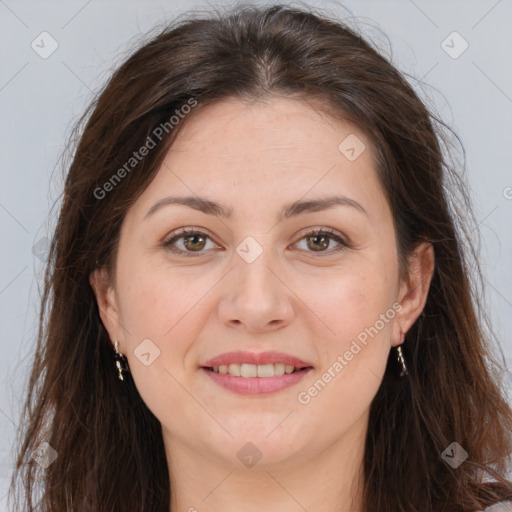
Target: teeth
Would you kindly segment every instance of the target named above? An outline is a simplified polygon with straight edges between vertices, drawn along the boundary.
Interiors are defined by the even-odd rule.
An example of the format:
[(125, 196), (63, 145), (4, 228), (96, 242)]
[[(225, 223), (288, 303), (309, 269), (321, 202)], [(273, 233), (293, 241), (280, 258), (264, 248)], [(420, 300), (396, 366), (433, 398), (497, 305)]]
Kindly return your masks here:
[(230, 364), (228, 368), (228, 372), (230, 375), (237, 376), (241, 376), (241, 370), (240, 365), (236, 364)]
[(244, 364), (240, 365), (240, 376), (245, 378), (256, 377), (258, 376), (258, 366), (250, 364)]
[[(280, 376), (284, 374), (285, 372), (285, 365), (280, 363), (278, 363), (274, 365), (274, 375), (276, 376)], [(292, 372), (293, 370), (293, 365), (292, 367)]]
[(213, 367), (212, 369), (215, 373), (228, 374), (234, 376), (240, 376), (245, 378), (258, 377), (266, 378), (265, 377), (281, 376), (284, 374), (291, 374), (296, 368), (292, 365), (286, 365), (281, 363), (271, 364), (257, 365), (242, 363), (244, 364), (239, 364), (221, 365), (217, 367)]

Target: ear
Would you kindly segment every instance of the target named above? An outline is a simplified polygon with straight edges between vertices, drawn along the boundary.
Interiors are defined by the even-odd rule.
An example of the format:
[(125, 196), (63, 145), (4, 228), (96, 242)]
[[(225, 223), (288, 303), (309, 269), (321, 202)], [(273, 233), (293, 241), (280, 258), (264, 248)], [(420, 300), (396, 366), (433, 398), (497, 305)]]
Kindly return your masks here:
[(426, 302), (434, 269), (435, 261), (434, 250), (432, 244), (427, 242), (422, 242), (416, 247), (413, 253), (408, 259), (408, 273), (407, 278), (400, 283), (399, 294), (398, 301), (401, 307), (396, 316), (397, 321), (395, 325), (395, 329), (392, 346), (396, 346), (401, 343), (400, 336), (400, 328), (404, 334), (408, 331), (422, 312)]
[(120, 345), (123, 345), (120, 336), (122, 330), (119, 315), (119, 311), (114, 288), (111, 283), (106, 269), (102, 268), (93, 270), (89, 277), (89, 282), (94, 292), (98, 306), (101, 320), (108, 333), (113, 345), (116, 340), (120, 340)]

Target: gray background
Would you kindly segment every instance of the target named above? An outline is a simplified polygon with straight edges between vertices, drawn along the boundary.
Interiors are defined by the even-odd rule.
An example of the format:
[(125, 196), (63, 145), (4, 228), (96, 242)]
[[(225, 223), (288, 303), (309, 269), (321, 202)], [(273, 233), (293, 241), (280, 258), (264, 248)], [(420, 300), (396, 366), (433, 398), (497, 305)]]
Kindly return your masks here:
[[(19, 415), (19, 407), (34, 340), (46, 237), (50, 237), (56, 211), (51, 217), (50, 208), (61, 194), (62, 174), (57, 164), (72, 126), (97, 89), (142, 33), (190, 8), (208, 8), (204, 2), (83, 1), (31, 2), (0, 0), (0, 173), (0, 222), (2, 246), (0, 265), (0, 380), (0, 510), (7, 510), (5, 496), (12, 467), (12, 451)], [(385, 34), (391, 42), (393, 63), (403, 71), (429, 84), (419, 86), (414, 78), (407, 78), (461, 137), (467, 153), (467, 170), (482, 238), (481, 256), (487, 289), (487, 304), (494, 328), (501, 342), (508, 368), (512, 368), (512, 270), (512, 238), (510, 224), (512, 209), (511, 137), (512, 75), (509, 56), (512, 45), (512, 2), (508, 0), (464, 0), (458, 1), (344, 1), (345, 11), (331, 1), (308, 3), (342, 15), (358, 17), (357, 25), (389, 56)], [(58, 43), (58, 49), (45, 60), (31, 48), (31, 43), (39, 44), (41, 53), (51, 48), (49, 39), (41, 40), (44, 30)], [(449, 34), (458, 32), (470, 47), (454, 59), (443, 48), (455, 55), (463, 48), (464, 41)]]

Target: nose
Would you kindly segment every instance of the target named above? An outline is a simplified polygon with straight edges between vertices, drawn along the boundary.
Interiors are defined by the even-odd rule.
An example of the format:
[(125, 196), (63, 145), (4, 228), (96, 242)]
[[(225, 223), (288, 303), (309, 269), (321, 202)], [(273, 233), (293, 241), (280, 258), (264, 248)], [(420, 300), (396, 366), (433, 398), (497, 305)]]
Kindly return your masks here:
[[(219, 315), (224, 324), (243, 329), (248, 332), (261, 332), (279, 329), (290, 323), (295, 312), (292, 304), (294, 295), (277, 260), (277, 256), (273, 250), (263, 248), (255, 259), (237, 255), (234, 259), (234, 267), (224, 281), (221, 300), (219, 306)], [(245, 248), (242, 243), (241, 248)]]

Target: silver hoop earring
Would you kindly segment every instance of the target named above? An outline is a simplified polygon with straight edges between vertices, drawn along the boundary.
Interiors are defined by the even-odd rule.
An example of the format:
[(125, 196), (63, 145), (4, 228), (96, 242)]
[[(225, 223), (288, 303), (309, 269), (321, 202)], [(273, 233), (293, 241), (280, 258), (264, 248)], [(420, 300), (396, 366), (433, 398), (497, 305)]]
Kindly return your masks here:
[(124, 373), (129, 373), (129, 371), (126, 359), (123, 354), (119, 351), (117, 339), (114, 344), (115, 356), (115, 364), (118, 372), (118, 376), (119, 380), (124, 381)]
[(397, 355), (398, 362), (401, 364), (402, 369), (400, 375), (400, 377), (404, 377), (403, 376), (408, 374), (408, 371), (405, 363), (405, 359), (403, 355), (402, 348), (401, 344), (404, 342), (405, 338), (405, 334), (401, 331), (401, 343), (399, 346), (396, 347)]

